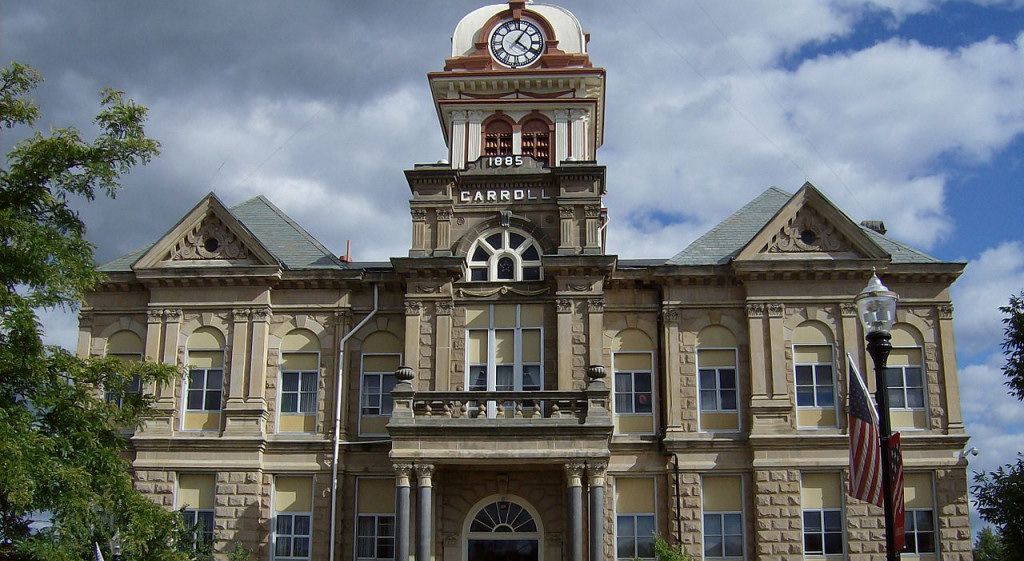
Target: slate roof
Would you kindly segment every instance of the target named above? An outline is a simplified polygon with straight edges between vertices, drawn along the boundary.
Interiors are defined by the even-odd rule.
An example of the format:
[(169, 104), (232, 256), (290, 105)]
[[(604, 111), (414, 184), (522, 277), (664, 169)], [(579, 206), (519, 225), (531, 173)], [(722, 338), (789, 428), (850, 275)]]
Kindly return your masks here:
[[(316, 239), (263, 196), (261, 195), (228, 209), (230, 213), (280, 262), (285, 269), (328, 269), (347, 268), (344, 264)], [(105, 272), (129, 272), (131, 268), (154, 244), (150, 244), (113, 260), (100, 266), (99, 270)]]
[[(729, 263), (742, 249), (786, 204), (793, 196), (777, 187), (771, 187), (735, 213), (728, 217), (666, 262), (665, 265), (688, 266), (724, 265)], [(894, 240), (866, 227), (858, 225), (865, 233), (887, 253), (891, 255), (893, 263), (900, 264), (941, 263), (942, 261)]]

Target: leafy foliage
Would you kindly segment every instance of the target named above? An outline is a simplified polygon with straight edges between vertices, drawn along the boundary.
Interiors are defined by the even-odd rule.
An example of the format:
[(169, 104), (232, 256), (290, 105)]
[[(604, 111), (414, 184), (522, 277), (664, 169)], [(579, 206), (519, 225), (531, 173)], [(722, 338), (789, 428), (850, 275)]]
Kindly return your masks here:
[(693, 561), (693, 557), (683, 551), (683, 547), (681, 543), (674, 546), (670, 545), (662, 536), (655, 534), (655, 553), (658, 561)]
[(1000, 307), (1000, 311), (1006, 315), (1003, 319), (1004, 326), (1004, 338), (1002, 346), (1006, 361), (1003, 368), (1004, 374), (1008, 379), (1005, 383), (1009, 388), (1009, 393), (1019, 400), (1024, 400), (1024, 291), (1015, 296), (1011, 296), (1007, 306)]
[[(186, 559), (191, 555), (174, 546), (187, 531), (175, 514), (166, 511), (133, 489), (123, 428), (138, 426), (144, 416), (152, 413), (150, 395), (128, 392), (133, 376), (139, 376), (145, 387), (168, 382), (179, 373), (172, 367), (149, 363), (133, 365), (113, 359), (82, 359), (59, 347), (43, 345), (37, 308), (74, 308), (84, 294), (102, 278), (95, 268), (91, 244), (85, 240), (85, 224), (67, 202), (70, 196), (93, 200), (98, 192), (114, 197), (122, 175), (158, 154), (159, 144), (146, 136), (143, 127), (147, 111), (117, 91), (107, 90), (102, 95), (100, 112), (94, 121), (100, 132), (89, 142), (75, 128), (55, 128), (47, 132), (33, 131), (6, 155), (6, 164), (0, 172), (0, 496), (0, 556), (61, 561), (91, 557), (96, 542), (105, 550), (115, 529), (119, 528), (126, 558), (135, 560)], [(42, 81), (38, 71), (16, 62), (0, 70), (0, 127), (33, 126), (40, 112), (28, 95)], [(29, 524), (38, 513), (47, 513), (50, 525), (33, 531)], [(120, 401), (120, 406), (104, 399), (104, 390)]]
[(1010, 561), (1011, 559), (1009, 552), (1002, 542), (1001, 535), (990, 527), (986, 527), (979, 532), (973, 550), (974, 561)]
[(986, 520), (999, 528), (1002, 544), (1010, 551), (1024, 551), (1024, 453), (1019, 453), (1016, 463), (1003, 466), (989, 473), (975, 473), (974, 480), (975, 484), (972, 488), (978, 507), (979, 514)]

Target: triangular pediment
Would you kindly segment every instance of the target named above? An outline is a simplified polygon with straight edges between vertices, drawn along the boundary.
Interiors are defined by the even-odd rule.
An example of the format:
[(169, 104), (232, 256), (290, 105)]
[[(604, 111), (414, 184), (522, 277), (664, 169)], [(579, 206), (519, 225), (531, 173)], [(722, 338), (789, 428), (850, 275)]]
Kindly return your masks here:
[(840, 260), (863, 259), (888, 259), (889, 255), (865, 233), (863, 229), (840, 210), (810, 183), (806, 184), (784, 205), (736, 255), (734, 262), (747, 261), (824, 259)]
[(214, 194), (210, 193), (202, 200), (136, 262), (133, 270), (208, 267), (279, 267), (277, 260), (263, 245), (223, 204)]

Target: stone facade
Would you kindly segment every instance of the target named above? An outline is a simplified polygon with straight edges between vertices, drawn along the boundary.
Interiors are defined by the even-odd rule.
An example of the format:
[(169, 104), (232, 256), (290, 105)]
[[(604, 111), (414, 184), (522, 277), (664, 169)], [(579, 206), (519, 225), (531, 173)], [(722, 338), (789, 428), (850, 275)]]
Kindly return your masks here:
[[(841, 558), (876, 559), (884, 549), (881, 509), (843, 495), (850, 456), (846, 404), (851, 359), (875, 386), (853, 300), (875, 270), (901, 296), (894, 331), (911, 375), (919, 369), (925, 384), (901, 388), (923, 403), (900, 411), (907, 471), (928, 476), (938, 552), (923, 552), (917, 559), (970, 559), (966, 463), (957, 455), (967, 442), (960, 411), (950, 291), (964, 264), (939, 262), (853, 222), (809, 183), (792, 195), (773, 188), (669, 260), (624, 260), (604, 252), (606, 172), (595, 160), (603, 138), (604, 71), (591, 65), (582, 28), (572, 15), (554, 7), (515, 0), (470, 14), (458, 25), (445, 71), (429, 74), (431, 90), (450, 151), (449, 161), (409, 169), (411, 243), (408, 255), (383, 263), (343, 263), (260, 196), (230, 209), (209, 195), (148, 251), (105, 265), (108, 280), (86, 298), (80, 326), (79, 353), (143, 358), (181, 366), (189, 377), (152, 391), (158, 411), (132, 438), (137, 488), (163, 507), (197, 509), (189, 500), (212, 504), (214, 549), (221, 558), (238, 543), (266, 561), (293, 547), (289, 558), (466, 561), (502, 557), (510, 536), (539, 560), (604, 561), (644, 556), (650, 528), (698, 558), (716, 559), (727, 544), (732, 559), (787, 560), (806, 556), (804, 477), (833, 473), (835, 487), (815, 491), (842, 506)], [(506, 68), (489, 56), (486, 39), (497, 24), (525, 20), (539, 27), (548, 41), (535, 67)], [(231, 252), (200, 252), (204, 234), (231, 246)], [(185, 488), (199, 477), (214, 481), (211, 489)], [(732, 534), (711, 528), (728, 520)]]

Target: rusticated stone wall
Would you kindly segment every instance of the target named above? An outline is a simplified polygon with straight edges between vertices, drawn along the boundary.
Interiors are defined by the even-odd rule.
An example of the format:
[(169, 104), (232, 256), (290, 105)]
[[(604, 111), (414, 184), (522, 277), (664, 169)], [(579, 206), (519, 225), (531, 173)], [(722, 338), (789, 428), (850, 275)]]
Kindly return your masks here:
[(799, 470), (759, 470), (754, 473), (756, 536), (756, 558), (761, 561), (786, 561), (802, 557), (802, 548), (801, 477)]

